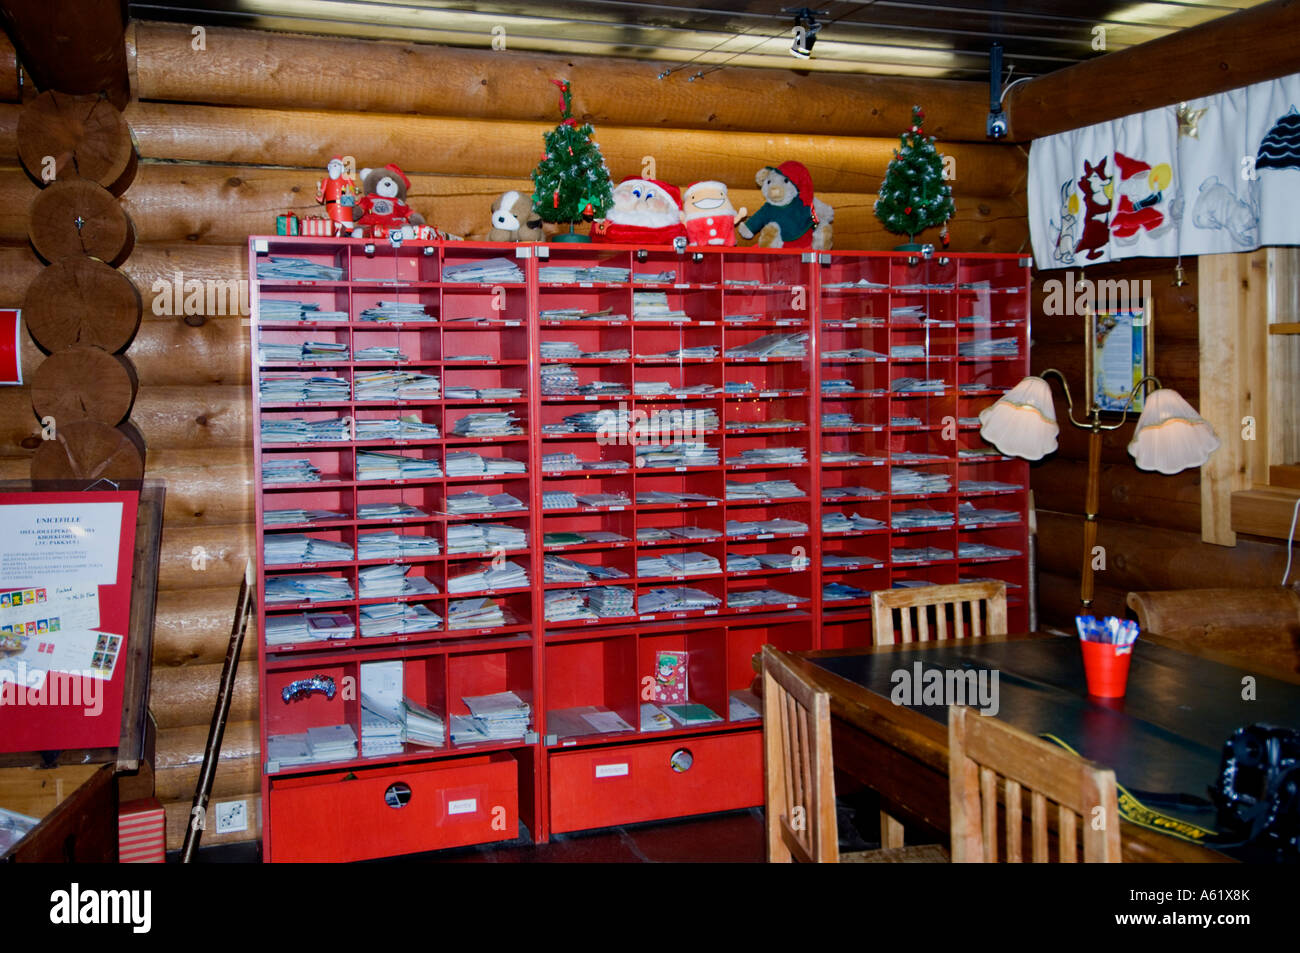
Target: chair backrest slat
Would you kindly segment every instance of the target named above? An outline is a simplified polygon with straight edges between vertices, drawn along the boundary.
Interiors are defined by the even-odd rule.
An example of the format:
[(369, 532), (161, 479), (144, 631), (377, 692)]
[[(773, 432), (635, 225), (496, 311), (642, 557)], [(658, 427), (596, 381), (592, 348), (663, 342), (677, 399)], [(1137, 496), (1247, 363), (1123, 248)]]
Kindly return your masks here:
[(1118, 862), (1120, 858), (1119, 821), (1114, 773), (992, 717), (963, 706), (949, 707), (950, 803), (952, 830), (952, 857), (955, 862), (995, 861), (998, 854), (998, 815), (1001, 807), (1008, 863), (1024, 860), (1023, 827), (1023, 794), (1029, 793), (1030, 858), (1036, 863), (1049, 862), (1052, 853), (1051, 806), (1055, 805), (1055, 842), (1058, 861), (1077, 862), (1081, 826), (1084, 862)]
[(767, 843), (770, 861), (838, 862), (838, 851), (830, 731), (829, 694), (817, 690), (768, 644), (762, 649)]
[[(1005, 582), (981, 582), (902, 589), (878, 590), (872, 593), (873, 611), (873, 641), (878, 645), (900, 643), (909, 645), (917, 635), (921, 641), (957, 639), (973, 636), (1006, 634), (1006, 605)], [(935, 617), (934, 626), (930, 625), (928, 616), (932, 610)], [(912, 611), (918, 616), (914, 626), (912, 619)], [(899, 616), (897, 626), (894, 619), (895, 610)], [(965, 618), (968, 603), (970, 619)]]

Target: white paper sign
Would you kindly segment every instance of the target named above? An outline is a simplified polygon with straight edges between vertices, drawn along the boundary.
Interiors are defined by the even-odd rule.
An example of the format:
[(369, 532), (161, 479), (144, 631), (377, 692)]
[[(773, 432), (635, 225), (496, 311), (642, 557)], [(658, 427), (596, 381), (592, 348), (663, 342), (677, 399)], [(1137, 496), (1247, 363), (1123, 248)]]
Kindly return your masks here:
[(16, 504), (3, 507), (4, 525), (0, 527), (0, 588), (52, 587), (62, 583), (97, 586), (116, 585), (122, 512), (122, 502), (57, 504)]

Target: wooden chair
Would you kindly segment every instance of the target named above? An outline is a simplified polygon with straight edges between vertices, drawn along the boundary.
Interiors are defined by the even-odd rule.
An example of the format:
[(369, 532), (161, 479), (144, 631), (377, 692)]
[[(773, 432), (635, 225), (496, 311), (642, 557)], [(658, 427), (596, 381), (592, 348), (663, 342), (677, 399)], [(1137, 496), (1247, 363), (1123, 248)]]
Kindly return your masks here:
[[(898, 641), (906, 643), (973, 636), (1007, 634), (1005, 584), (1001, 582), (980, 582), (907, 589), (878, 590), (872, 593), (873, 640), (876, 645), (891, 645)], [(891, 848), (903, 846), (903, 825), (883, 810), (880, 816), (882, 845)], [(895, 626), (895, 612), (899, 622)]]
[[(1005, 582), (978, 582), (917, 588), (876, 590), (872, 595), (873, 641), (878, 645), (959, 638), (1006, 634), (1006, 609)], [(895, 627), (894, 612), (899, 614), (899, 624)]]
[(767, 845), (769, 862), (945, 862), (948, 856), (941, 846), (924, 846), (839, 854), (828, 694), (815, 688), (768, 644), (762, 648)]
[(1188, 649), (1238, 667), (1261, 667), (1295, 681), (1300, 673), (1300, 595), (1292, 589), (1272, 588), (1224, 589), (1129, 592), (1126, 603), (1135, 613), (1141, 630), (1187, 645)]
[(1057, 859), (1061, 862), (1077, 862), (1081, 827), (1083, 862), (1121, 862), (1116, 784), (1113, 771), (1100, 767), (1044, 740), (964, 706), (949, 707), (949, 768), (952, 862), (997, 862), (999, 855), (999, 787), (1002, 794), (1006, 862), (1025, 861), (1023, 802), (1029, 801), (1030, 861), (1049, 862), (1048, 802), (1057, 806)]

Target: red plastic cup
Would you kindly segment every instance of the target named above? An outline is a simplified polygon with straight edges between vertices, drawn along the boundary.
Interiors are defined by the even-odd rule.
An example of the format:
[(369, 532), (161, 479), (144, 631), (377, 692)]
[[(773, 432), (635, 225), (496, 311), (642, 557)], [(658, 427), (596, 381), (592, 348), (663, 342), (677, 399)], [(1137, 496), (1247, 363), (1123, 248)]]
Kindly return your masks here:
[(1125, 696), (1127, 681), (1132, 654), (1132, 647), (1080, 640), (1089, 695), (1105, 698), (1116, 698)]

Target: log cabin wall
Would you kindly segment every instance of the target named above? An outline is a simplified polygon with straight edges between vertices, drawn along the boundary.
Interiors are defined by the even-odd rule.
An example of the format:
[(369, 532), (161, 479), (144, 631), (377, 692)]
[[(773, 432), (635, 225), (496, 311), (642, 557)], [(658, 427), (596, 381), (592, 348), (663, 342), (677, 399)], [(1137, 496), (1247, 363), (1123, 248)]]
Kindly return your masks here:
[[(1287, 561), (1284, 542), (1240, 535), (1235, 548), (1207, 544), (1201, 541), (1201, 473), (1199, 468), (1170, 476), (1139, 470), (1126, 450), (1133, 431), (1133, 421), (1103, 436), (1098, 541), (1104, 550), (1105, 568), (1095, 572), (1094, 613), (1125, 617), (1127, 592), (1146, 590), (1278, 586)], [(1030, 468), (1037, 514), (1040, 624), (1074, 631), (1073, 617), (1078, 613), (1082, 557), (1088, 433), (1066, 423), (1066, 404), (1055, 381), (1053, 388), (1061, 431), (1058, 451)], [(1175, 262), (1171, 259), (1134, 259), (1086, 268), (1088, 280), (1149, 281), (1153, 301), (1154, 374), (1164, 386), (1175, 389), (1196, 408), (1202, 389), (1213, 387), (1214, 381), (1200, 381), (1199, 348), (1215, 344), (1199, 340), (1197, 259), (1183, 259), (1186, 285), (1173, 286)], [(1064, 281), (1069, 270), (1077, 282), (1084, 272), (1078, 268), (1036, 272), (1034, 281), (1031, 368), (1036, 375), (1053, 366), (1067, 375), (1076, 404), (1076, 417), (1084, 417), (1085, 318), (1077, 315), (1044, 315), (1043, 305), (1049, 280)], [(1222, 441), (1241, 439), (1240, 433), (1218, 433)]]
[[(901, 240), (883, 231), (872, 214), (874, 194), (915, 102), (927, 109), (927, 129), (955, 161), (954, 250), (1016, 252), (1026, 245), (1025, 153), (1020, 146), (986, 143), (983, 126), (987, 92), (983, 84), (798, 74), (782, 71), (724, 70), (688, 87), (685, 72), (659, 81), (660, 64), (429, 47), (209, 28), (200, 51), (184, 26), (134, 22), (126, 40), (133, 95), (124, 113), (139, 143), (140, 171), (122, 202), (138, 230), (136, 248), (121, 269), (141, 291), (145, 316), (128, 354), (140, 379), (132, 418), (149, 444), (146, 475), (168, 481), (150, 706), (158, 724), (156, 792), (167, 808), (169, 849), (179, 847), (187, 821), (245, 560), (255, 557), (248, 328), (225, 292), (247, 278), (247, 237), (273, 232), (277, 213), (319, 214), (314, 188), (332, 154), (352, 154), (360, 167), (396, 162), (412, 177), (410, 204), (440, 228), (472, 238), (485, 235), (492, 201), (508, 188), (531, 192), (529, 174), (541, 154), (542, 135), (559, 121), (553, 77), (573, 80), (575, 116), (591, 120), (613, 178), (642, 173), (652, 157), (655, 177), (681, 185), (708, 177), (728, 182), (736, 207), (762, 204), (753, 182), (758, 168), (795, 158), (809, 165), (819, 196), (835, 207), (835, 248), (888, 249)], [(27, 210), (37, 191), (15, 161), (18, 105), (0, 107), (0, 304), (17, 308), (41, 266), (26, 243)], [(258, 798), (256, 642), (248, 633), (212, 799)], [(26, 477), (37, 428), (26, 387), (0, 389), (0, 477)], [(190, 314), (168, 313), (155, 289), (181, 280), (219, 289)], [(256, 822), (244, 834), (216, 836), (210, 808), (204, 845), (258, 837)], [(22, 357), (26, 377), (45, 357), (28, 341)], [(777, 108), (781, 95), (801, 108)]]

